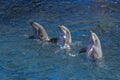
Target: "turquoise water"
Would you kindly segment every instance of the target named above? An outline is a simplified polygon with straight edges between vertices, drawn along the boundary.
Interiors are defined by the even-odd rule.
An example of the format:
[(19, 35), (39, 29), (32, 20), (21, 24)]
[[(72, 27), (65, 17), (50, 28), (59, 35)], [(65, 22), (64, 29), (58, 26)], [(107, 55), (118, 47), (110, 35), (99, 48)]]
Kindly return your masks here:
[[(54, 0), (48, 1), (47, 0), (41, 1), (36, 0), (34, 1), (30, 1), (26, 0), (26, 1), (21, 0), (17, 1), (8, 0), (6, 1), (0, 1), (0, 38), (0, 80), (120, 80), (120, 52), (120, 4), (119, 0), (111, 0), (107, 1), (101, 0), (97, 1), (97, 0), (60, 0), (52, 1)], [(59, 33), (58, 25), (62, 24), (69, 28), (71, 32), (73, 41), (71, 45), (71, 50), (66, 50), (60, 49), (58, 45), (49, 43), (44, 43), (38, 40), (33, 40), (27, 39), (32, 33), (31, 26), (29, 23), (29, 19), (37, 22), (44, 26), (50, 37), (58, 37)], [(89, 30), (93, 30), (97, 34), (101, 41), (103, 51), (104, 61), (95, 63), (87, 61), (85, 54), (79, 54), (79, 50), (87, 45), (89, 41)]]

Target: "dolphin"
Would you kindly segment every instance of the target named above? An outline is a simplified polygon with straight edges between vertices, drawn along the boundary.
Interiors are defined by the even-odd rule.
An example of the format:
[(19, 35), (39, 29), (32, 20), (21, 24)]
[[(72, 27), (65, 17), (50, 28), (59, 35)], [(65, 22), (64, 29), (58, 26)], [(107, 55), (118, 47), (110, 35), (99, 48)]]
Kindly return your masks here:
[(71, 34), (69, 30), (66, 26), (62, 25), (60, 25), (58, 26), (60, 31), (60, 35), (58, 39), (57, 44), (62, 48), (70, 48), (70, 45), (72, 41), (71, 36)]
[(69, 48), (71, 46), (69, 46), (72, 41), (71, 36), (71, 34), (68, 28), (62, 25), (59, 25), (58, 27), (60, 31), (60, 36), (57, 38), (49, 38), (47, 33), (45, 29), (44, 29), (42, 25), (41, 25), (36, 22), (30, 21), (31, 26), (32, 24), (33, 31), (33, 35), (28, 38), (31, 39), (40, 39), (42, 41), (54, 43), (58, 44), (61, 48), (62, 47), (67, 48), (65, 47)]
[(36, 22), (30, 21), (30, 23), (33, 29), (33, 35), (28, 38), (31, 39), (41, 39), (39, 40), (49, 42), (53, 43), (57, 43), (58, 39), (59, 38), (49, 38), (49, 37), (46, 31), (43, 26)]
[(49, 41), (50, 40), (46, 31), (43, 27), (43, 26), (39, 24), (36, 22), (30, 21), (31, 26), (32, 24), (33, 31), (33, 35), (28, 38), (31, 39), (40, 39), (42, 41)]
[(89, 44), (86, 48), (82, 48), (80, 51), (80, 53), (84, 52), (88, 53), (86, 55), (88, 56), (86, 57), (94, 60), (97, 60), (102, 59), (103, 56), (102, 51), (101, 44), (99, 39), (97, 35), (92, 31), (90, 31), (90, 40)]

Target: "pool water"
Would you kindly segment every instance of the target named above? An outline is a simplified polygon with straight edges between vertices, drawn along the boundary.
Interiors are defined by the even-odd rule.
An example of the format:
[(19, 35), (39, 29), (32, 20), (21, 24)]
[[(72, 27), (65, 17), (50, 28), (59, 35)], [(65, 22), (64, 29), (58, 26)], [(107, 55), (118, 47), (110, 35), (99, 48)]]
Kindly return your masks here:
[[(10, 0), (2, 1), (0, 3), (0, 80), (120, 80), (120, 24), (120, 0), (55, 0), (57, 1), (51, 0), (30, 0), (32, 1), (26, 0), (17, 0), (19, 1)], [(71, 31), (72, 39), (71, 50), (60, 49), (58, 45), (50, 43), (44, 43), (38, 40), (28, 39), (28, 36), (32, 35), (31, 25), (29, 24), (29, 20), (32, 20), (41, 24), (45, 28), (47, 32), (50, 37), (59, 37), (59, 32), (58, 25), (63, 24)], [(89, 43), (89, 30), (93, 30), (98, 36), (100, 38), (104, 57), (103, 61), (95, 63), (87, 60), (85, 54), (79, 54), (79, 50), (84, 47)]]

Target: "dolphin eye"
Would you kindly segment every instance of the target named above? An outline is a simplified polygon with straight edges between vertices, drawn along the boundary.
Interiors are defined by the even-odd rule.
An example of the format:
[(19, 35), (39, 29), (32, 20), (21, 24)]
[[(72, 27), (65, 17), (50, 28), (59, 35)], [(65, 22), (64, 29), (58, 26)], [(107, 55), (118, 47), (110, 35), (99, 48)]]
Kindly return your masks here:
[(70, 33), (68, 31), (65, 33)]
[(94, 41), (97, 42), (97, 40)]

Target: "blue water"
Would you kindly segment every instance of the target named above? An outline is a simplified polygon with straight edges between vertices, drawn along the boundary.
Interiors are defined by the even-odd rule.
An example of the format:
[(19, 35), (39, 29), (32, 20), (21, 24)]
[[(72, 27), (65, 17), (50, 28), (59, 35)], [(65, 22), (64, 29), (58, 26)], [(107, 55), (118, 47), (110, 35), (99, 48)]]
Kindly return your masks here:
[[(0, 3), (0, 80), (120, 80), (120, 24), (120, 1), (118, 0), (76, 0), (34, 0), (28, 1), (30, 0), (17, 0), (19, 1), (11, 0), (1, 0)], [(69, 28), (71, 32), (72, 38), (71, 50), (66, 50), (60, 49), (58, 45), (49, 43), (44, 43), (38, 40), (33, 40), (27, 39), (32, 33), (31, 26), (29, 23), (29, 19), (37, 22), (44, 26), (50, 37), (58, 37), (59, 33), (58, 25), (62, 24)], [(99, 37), (101, 41), (103, 52), (104, 60), (100, 62), (94, 63), (90, 61), (87, 61), (85, 54), (79, 54), (79, 50), (87, 45), (89, 41), (89, 30), (93, 30)]]

